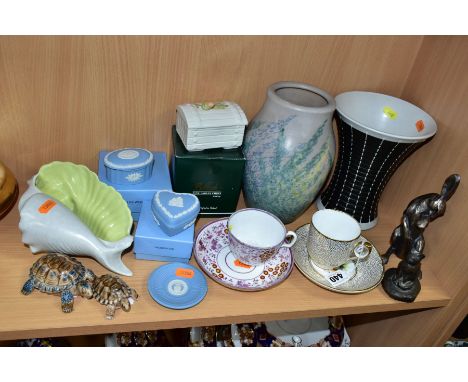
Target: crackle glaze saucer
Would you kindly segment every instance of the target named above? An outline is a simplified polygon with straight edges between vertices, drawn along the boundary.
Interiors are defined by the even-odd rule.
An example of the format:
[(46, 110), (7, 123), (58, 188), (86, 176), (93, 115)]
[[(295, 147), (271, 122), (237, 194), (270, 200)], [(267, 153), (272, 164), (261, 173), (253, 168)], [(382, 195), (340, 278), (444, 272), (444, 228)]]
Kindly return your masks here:
[[(306, 245), (310, 224), (307, 224), (296, 230), (297, 238), (295, 245), (291, 248), (294, 258), (295, 265), (304, 276), (314, 283), (321, 287), (338, 293), (353, 294), (363, 293), (371, 290), (377, 287), (380, 283), (383, 277), (384, 271), (382, 260), (376, 248), (373, 246), (370, 254), (366, 259), (357, 263), (356, 268), (356, 275), (349, 280), (341, 284), (334, 287), (329, 284), (326, 279), (315, 270), (309, 259)], [(367, 239), (361, 236), (360, 239), (368, 241)]]
[(202, 270), (211, 278), (222, 285), (232, 289), (244, 291), (259, 291), (271, 288), (279, 284), (289, 276), (293, 266), (293, 260), (290, 248), (281, 248), (278, 253), (263, 264), (256, 266), (252, 266), (244, 264), (235, 258), (231, 252), (229, 246), (227, 223), (228, 219), (221, 219), (212, 222), (203, 227), (198, 234), (195, 242), (193, 251), (195, 259)]

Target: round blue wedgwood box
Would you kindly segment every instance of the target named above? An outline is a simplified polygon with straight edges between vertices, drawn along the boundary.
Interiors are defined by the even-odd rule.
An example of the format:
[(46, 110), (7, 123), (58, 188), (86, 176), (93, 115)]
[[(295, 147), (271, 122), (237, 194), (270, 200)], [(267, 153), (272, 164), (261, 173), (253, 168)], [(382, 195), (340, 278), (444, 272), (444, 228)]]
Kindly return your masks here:
[(104, 159), (104, 163), (106, 171), (106, 177), (111, 183), (118, 184), (134, 184), (141, 183), (149, 179), (152, 173), (154, 160), (153, 155), (150, 151), (140, 148), (125, 148), (112, 151), (107, 154)]

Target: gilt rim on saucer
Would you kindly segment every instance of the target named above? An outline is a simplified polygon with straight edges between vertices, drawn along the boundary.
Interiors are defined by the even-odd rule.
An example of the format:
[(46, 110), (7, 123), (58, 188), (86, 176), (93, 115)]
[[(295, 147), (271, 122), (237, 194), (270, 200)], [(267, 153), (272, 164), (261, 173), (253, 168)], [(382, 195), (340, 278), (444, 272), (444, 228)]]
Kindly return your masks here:
[[(283, 246), (278, 253), (270, 258), (263, 264), (255, 266), (251, 266), (253, 272), (257, 273), (257, 276), (243, 279), (239, 278), (241, 273), (236, 273), (236, 269), (231, 268), (226, 260), (230, 256), (227, 226), (228, 218), (222, 218), (210, 222), (201, 228), (196, 237), (192, 253), (200, 269), (211, 279), (224, 287), (235, 290), (246, 292), (256, 292), (270, 289), (279, 285), (288, 278), (294, 266), (294, 262), (291, 249)], [(214, 235), (219, 235), (211, 239), (210, 248), (206, 246), (206, 240), (202, 237), (210, 227), (214, 230), (216, 228)], [(218, 262), (219, 257), (227, 263), (224, 272)], [(224, 278), (225, 271), (229, 268), (231, 274)], [(244, 286), (249, 284), (256, 284), (259, 286)], [(222, 273), (222, 278), (216, 277)], [(236, 285), (245, 284), (241, 287), (236, 286)], [(217, 259), (213, 261), (215, 255)], [(208, 260), (212, 261), (210, 264)], [(203, 244), (201, 247), (200, 242)]]
[[(371, 256), (377, 264), (381, 266), (381, 271), (378, 280), (376, 279), (369, 287), (361, 289), (346, 289), (347, 284), (357, 278), (361, 273), (358, 271), (363, 268), (358, 266), (356, 275), (348, 281), (335, 287), (330, 286), (313, 268), (310, 262), (306, 245), (307, 242), (308, 228), (311, 224), (306, 224), (295, 230), (298, 237), (297, 241), (291, 249), (296, 267), (305, 277), (318, 286), (337, 293), (346, 294), (361, 294), (372, 290), (379, 286), (384, 276), (384, 268), (382, 258), (374, 245), (368, 259), (370, 260)], [(368, 263), (367, 261), (360, 262), (361, 266)], [(361, 238), (369, 242), (365, 237), (361, 235)], [(301, 262), (302, 258), (306, 261)], [(303, 263), (306, 263), (305, 268)]]

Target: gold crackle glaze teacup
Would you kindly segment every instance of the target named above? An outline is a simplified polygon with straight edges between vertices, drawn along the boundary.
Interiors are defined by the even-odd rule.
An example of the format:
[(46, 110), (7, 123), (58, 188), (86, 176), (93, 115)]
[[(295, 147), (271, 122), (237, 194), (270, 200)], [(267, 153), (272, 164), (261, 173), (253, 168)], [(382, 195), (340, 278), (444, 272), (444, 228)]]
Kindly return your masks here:
[(313, 214), (308, 236), (307, 247), (309, 258), (315, 265), (323, 269), (328, 270), (337, 268), (350, 261), (365, 259), (370, 253), (372, 249), (372, 244), (362, 239), (360, 225), (352, 216), (340, 211), (329, 209), (325, 209), (316, 212)]

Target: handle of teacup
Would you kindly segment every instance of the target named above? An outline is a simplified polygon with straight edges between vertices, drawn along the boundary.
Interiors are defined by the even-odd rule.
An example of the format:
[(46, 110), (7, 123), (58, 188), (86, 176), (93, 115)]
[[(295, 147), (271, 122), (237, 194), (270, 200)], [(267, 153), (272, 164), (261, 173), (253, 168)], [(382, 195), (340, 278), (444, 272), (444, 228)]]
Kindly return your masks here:
[[(285, 241), (282, 246), (283, 247), (289, 248), (293, 246), (295, 243), (297, 239), (297, 237), (296, 233), (292, 231), (288, 231), (286, 234), (285, 239)], [(288, 239), (289, 236), (289, 241)]]
[(371, 243), (367, 241), (362, 241), (362, 240), (356, 242), (353, 251), (353, 255), (355, 255), (351, 257), (351, 260), (362, 260), (368, 257), (371, 252), (373, 247)]

